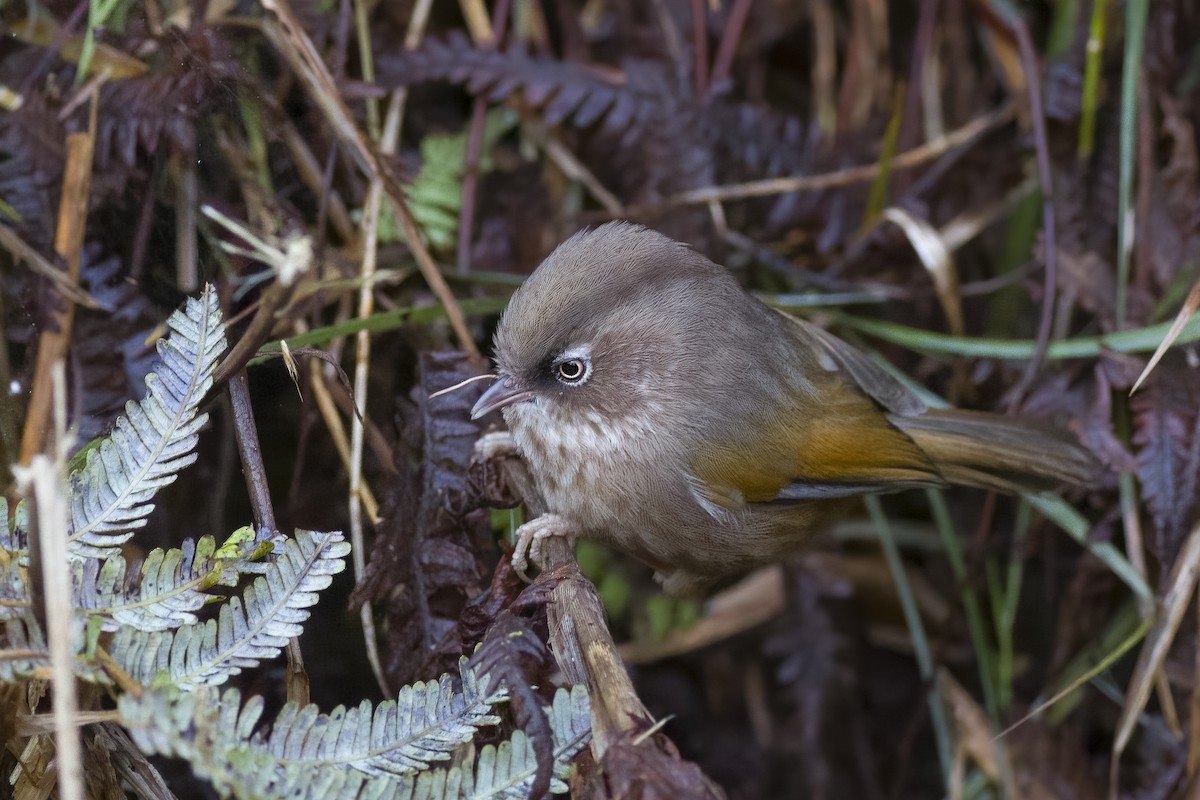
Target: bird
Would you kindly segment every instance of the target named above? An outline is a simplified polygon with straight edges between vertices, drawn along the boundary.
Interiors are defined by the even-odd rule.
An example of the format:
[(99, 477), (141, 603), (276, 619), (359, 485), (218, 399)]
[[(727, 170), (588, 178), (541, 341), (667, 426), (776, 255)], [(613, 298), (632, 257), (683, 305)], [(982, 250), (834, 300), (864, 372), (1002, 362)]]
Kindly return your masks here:
[(499, 320), (494, 337), (495, 379), (471, 409), (475, 420), (499, 409), (508, 427), (507, 445), (525, 459), (548, 512), (518, 528), (513, 562), (521, 575), (545, 536), (587, 537), (625, 552), (652, 567), (667, 593), (699, 594), (717, 583), (804, 550), (860, 495), (916, 488), (961, 485), (1011, 493), (1093, 482), (1101, 469), (1088, 450), (1064, 437), (993, 412), (932, 408), (869, 356), (815, 325), (772, 308), (744, 290), (732, 274), (690, 247), (645, 227), (619, 220), (579, 232), (558, 246), (515, 291)]

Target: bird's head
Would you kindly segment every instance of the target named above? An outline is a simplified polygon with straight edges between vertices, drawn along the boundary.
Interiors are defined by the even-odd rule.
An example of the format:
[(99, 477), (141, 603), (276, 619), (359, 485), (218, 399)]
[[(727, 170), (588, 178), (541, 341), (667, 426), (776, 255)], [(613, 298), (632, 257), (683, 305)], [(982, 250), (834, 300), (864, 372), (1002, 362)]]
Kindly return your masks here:
[(719, 297), (739, 292), (732, 276), (686, 246), (648, 229), (627, 223), (611, 223), (580, 233), (563, 243), (539, 266), (513, 296), (500, 321), (495, 338), (497, 380), (476, 403), (471, 415), (476, 418), (500, 408), (513, 426), (539, 418), (565, 420), (628, 417), (678, 391), (687, 374), (703, 368), (703, 335), (697, 322), (719, 316)]

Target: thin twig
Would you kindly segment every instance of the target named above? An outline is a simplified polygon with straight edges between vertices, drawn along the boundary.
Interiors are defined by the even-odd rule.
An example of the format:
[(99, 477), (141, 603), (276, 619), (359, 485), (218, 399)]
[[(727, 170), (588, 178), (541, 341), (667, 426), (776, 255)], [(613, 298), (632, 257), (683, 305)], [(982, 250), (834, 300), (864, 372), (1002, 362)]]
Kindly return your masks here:
[[(365, 82), (374, 83), (375, 79), (374, 58), (369, 20), (370, 10), (375, 7), (374, 2), (369, 5), (363, 0), (354, 0), (354, 16), (356, 39), (358, 44), (362, 77)], [(378, 101), (374, 98), (366, 98), (367, 124), (368, 135), (374, 140), (380, 136)]]
[[(383, 176), (376, 176), (371, 183), (364, 208), (361, 235), (363, 251), (360, 273), (362, 280), (359, 294), (357, 313), (360, 319), (369, 319), (374, 311), (374, 274), (377, 266), (379, 217), (384, 189)], [(362, 514), (364, 481), (362, 471), (365, 430), (360, 414), (356, 414), (351, 421), (351, 440), (349, 510), (352, 550), (356, 579), (361, 581), (365, 574), (366, 550)], [(376, 630), (371, 603), (363, 603), (360, 610), (360, 618), (363, 624), (367, 656), (379, 686), (386, 697), (391, 693), (378, 651)], [(365, 410), (370, 364), (370, 335), (364, 329), (355, 336), (355, 354), (354, 401)], [(398, 144), (404, 96), (394, 91), (390, 98), (379, 145), (384, 154), (394, 154)]]
[[(626, 671), (606, 622), (602, 602), (594, 587), (577, 569), (572, 548), (563, 537), (548, 537), (538, 551), (544, 572), (563, 576), (552, 591), (549, 608), (551, 645), (560, 668), (569, 682), (587, 684), (592, 701), (593, 754), (599, 762), (607, 748), (621, 733), (642, 730), (653, 723), (653, 718), (640, 699)], [(505, 479), (515, 495), (522, 497), (531, 518), (545, 513), (545, 503), (536, 489), (524, 461), (506, 457), (499, 463)]]
[[(474, 226), (474, 216), (488, 100), (484, 95), (478, 95), (473, 102), (472, 117), (467, 139), (463, 177), (460, 195), (461, 200), (456, 257), (456, 268), (460, 275), (469, 272), (471, 267), (470, 248), (471, 237)], [(488, 30), (480, 31), (475, 41), (477, 47), (484, 50), (498, 49), (505, 35), (511, 0), (497, 0)], [(471, 28), (472, 34), (476, 35), (475, 29)]]
[(697, 96), (703, 96), (709, 84), (708, 65), (707, 10), (706, 0), (692, 0), (691, 5), (693, 44), (693, 77), (695, 89)]
[[(351, 455), (350, 444), (335, 401), (322, 370), (312, 370), (310, 381), (311, 389), (319, 411), (326, 424), (330, 436), (346, 470), (350, 473)], [(379, 518), (378, 504), (369, 485), (363, 485), (361, 492), (363, 504), (368, 516), (374, 524)]]
[(564, 145), (536, 122), (528, 122), (524, 127), (525, 132), (539, 145), (554, 164), (569, 178), (580, 182), (604, 208), (606, 212), (615, 218), (625, 216), (625, 208), (619, 199), (599, 181), (597, 177)]
[(719, 85), (729, 79), (733, 62), (752, 0), (735, 0), (730, 11), (714, 62), (711, 77), (711, 85)]
[[(274, 537), (278, 531), (266, 477), (266, 473), (249, 394), (246, 368), (242, 368), (229, 379), (228, 387), (233, 413), (234, 429), (242, 464), (256, 529), (260, 537)], [(287, 696), (290, 701), (305, 705), (309, 699), (309, 682), (305, 670), (298, 638), (291, 637), (287, 646)]]
[(55, 407), (53, 455), (34, 454), (28, 467), (16, 472), (23, 491), (32, 501), (31, 574), (40, 578), (40, 592), (54, 687), (53, 712), (55, 735), (55, 769), (60, 797), (64, 800), (84, 800), (83, 754), (77, 722), (78, 706), (74, 669), (75, 649), (72, 643), (73, 616), (70, 565), (67, 549), (69, 511), (65, 488), (65, 380), (62, 360), (53, 363), (50, 372), (52, 399)]
[(658, 18), (659, 26), (663, 34), (663, 40), (671, 62), (675, 68), (675, 73), (682, 79), (686, 77), (689, 67), (684, 57), (684, 50), (683, 41), (670, 10), (667, 8), (665, 0), (652, 0), (652, 4)]
[(188, 147), (180, 148), (175, 152), (178, 180), (175, 195), (175, 236), (176, 282), (181, 292), (190, 293), (199, 288), (199, 270), (197, 250), (197, 233), (198, 181), (197, 177), (195, 143)]
[(905, 98), (905, 106), (898, 139), (898, 147), (904, 149), (911, 148), (920, 137), (921, 130), (920, 117), (921, 103), (923, 95), (921, 89), (924, 84), (923, 75), (926, 61), (930, 56), (938, 10), (939, 0), (921, 0), (919, 11), (917, 28), (912, 50), (912, 62), (909, 69), (908, 82), (909, 89)]
[(811, 112), (824, 139), (832, 141), (838, 126), (838, 114), (835, 85), (837, 70), (837, 38), (835, 34), (834, 15), (827, 0), (814, 0), (807, 4), (807, 12), (811, 21), (813, 54), (810, 75), (812, 90)]
[(57, 62), (61, 59), (59, 52), (68, 39), (78, 34), (78, 26), (93, 4), (88, 0), (80, 0), (63, 23), (53, 33), (49, 41), (43, 44), (44, 53), (29, 72), (25, 74), (16, 90), (16, 94), (24, 96), (29, 94), (38, 83), (45, 77), (45, 73)]
[[(357, 583), (365, 574), (365, 539), (362, 515), (362, 459), (364, 434), (361, 422), (357, 414), (351, 420), (351, 445), (349, 487), (349, 515), (353, 563)], [(382, 182), (377, 179), (372, 181), (363, 210), (361, 233), (363, 255), (360, 273), (363, 279), (359, 295), (357, 312), (360, 319), (370, 318), (374, 307), (371, 277), (376, 267), (378, 239), (378, 223), (383, 193)], [(384, 696), (390, 696), (391, 692), (377, 649), (377, 637), (370, 603), (364, 603), (361, 608), (367, 656), (380, 689)], [(361, 409), (365, 409), (369, 367), (370, 337), (366, 330), (357, 332), (355, 339), (355, 363), (354, 396)]]
[(457, 301), (421, 239), (420, 232), (407, 204), (401, 183), (379, 156), (356, 124), (325, 64), (286, 0), (263, 0), (263, 6), (276, 16), (264, 23), (263, 30), (304, 82), (335, 135), (346, 147), (358, 166), (374, 179), (380, 180), (397, 214), (408, 245), (426, 282), (446, 311), (447, 317), (461, 346), (480, 370), (486, 367), (486, 361), (479, 352)]
[(329, 185), (328, 162), (325, 170), (310, 149), (307, 139), (301, 135), (292, 122), (288, 121), (282, 127), (283, 142), (288, 149), (299, 176), (312, 193), (320, 198), (321, 205), (319, 215), (327, 216), (340, 237), (347, 241), (353, 241), (355, 229), (344, 201), (339, 193)]
[(218, 385), (228, 380), (237, 372), (243, 369), (267, 339), (276, 320), (276, 311), (285, 304), (292, 291), (292, 287), (276, 282), (264, 289), (256, 313), (242, 335), (223, 359), (214, 374), (214, 384)]
[(278, 531), (270, 497), (262, 455), (249, 394), (246, 370), (242, 368), (229, 379), (228, 387), (233, 410), (234, 430), (239, 449), (256, 528), (261, 532), (265, 530), (269, 536)]
[[(55, 250), (67, 263), (66, 283), (78, 284), (83, 243), (89, 204), (88, 200), (92, 174), (98, 102), (92, 101), (88, 132), (71, 134), (67, 137), (67, 149), (55, 242)], [(53, 394), (52, 379), (53, 365), (65, 358), (70, 341), (75, 305), (69, 297), (64, 297), (63, 309), (54, 315), (55, 326), (42, 331), (39, 337), (32, 389), (20, 449), (20, 463), (29, 464), (34, 454), (42, 449), (49, 426), (47, 422)]]
[(1042, 304), (1035, 353), (1028, 363), (1020, 380), (1009, 398), (1008, 410), (1011, 414), (1018, 408), (1024, 395), (1032, 384), (1045, 359), (1053, 326), (1057, 281), (1057, 245), (1053, 178), (1041, 94), (1037, 57), (1028, 27), (1021, 15), (1009, 20), (1001, 20), (1016, 41), (1025, 73), (1039, 180), (1042, 188), (1044, 272)]
[[(880, 166), (878, 162), (816, 175), (784, 177), (694, 189), (679, 193), (667, 199), (663, 205), (667, 207), (760, 197), (802, 191), (816, 191), (870, 181), (879, 173)], [(893, 171), (916, 167), (940, 156), (1011, 120), (1016, 108), (1015, 102), (1009, 101), (1000, 107), (939, 138), (930, 140), (920, 146), (897, 155), (890, 164)]]
[(75, 304), (84, 306), (91, 309), (101, 309), (100, 304), (85, 291), (71, 278), (70, 274), (57, 267), (23, 239), (16, 230), (5, 225), (0, 225), (0, 246), (7, 250), (14, 261), (23, 263), (36, 273), (50, 280), (61, 294)]

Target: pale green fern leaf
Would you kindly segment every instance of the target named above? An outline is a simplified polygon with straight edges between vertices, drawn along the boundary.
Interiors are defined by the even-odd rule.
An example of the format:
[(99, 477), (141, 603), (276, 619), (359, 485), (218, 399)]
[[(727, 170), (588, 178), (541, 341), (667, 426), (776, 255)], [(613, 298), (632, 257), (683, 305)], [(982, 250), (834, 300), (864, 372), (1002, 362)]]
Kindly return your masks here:
[(11, 526), (8, 517), (8, 503), (6, 498), (0, 496), (0, 549), (12, 554), (27, 549), (27, 537), (26, 533), (28, 529), (27, 510), (24, 502), (18, 502)]
[(275, 558), (262, 564), (246, 564), (246, 569), (263, 573), (247, 586), (242, 597), (232, 597), (221, 607), (217, 619), (184, 625), (172, 631), (146, 632), (122, 625), (112, 644), (112, 655), (134, 679), (146, 685), (161, 672), (171, 684), (184, 689), (206, 684), (219, 684), (232, 675), (277, 655), (290, 637), (298, 636), (320, 591), (330, 584), (333, 575), (343, 570), (349, 547), (340, 532), (320, 533), (297, 531), (294, 538), (286, 540)]
[[(47, 646), (42, 632), (33, 613), (24, 559), (9, 557), (0, 559), (0, 682), (13, 682), (49, 665)], [(10, 555), (25, 547), (23, 528), (9, 527), (7, 515), (7, 501), (0, 497), (0, 544)], [(19, 503), (18, 510), (23, 511), (25, 503)]]
[[(474, 759), (457, 730), (458, 717), (444, 718), (445, 729), (433, 737), (448, 743), (458, 739), (455, 749), (460, 764), (399, 776), (390, 771), (365, 771), (360, 764), (329, 756), (364, 742), (382, 752), (398, 747), (391, 726), (377, 727), (371, 722), (378, 714), (361, 714), (352, 730), (342, 724), (336, 734), (331, 732), (331, 723), (340, 710), (326, 716), (306, 709), (283, 715), (272, 726), (291, 728), (287, 735), (265, 737), (254, 732), (263, 711), (263, 699), (254, 696), (242, 706), (238, 692), (230, 688), (219, 694), (212, 687), (202, 687), (190, 693), (172, 689), (147, 691), (139, 697), (126, 694), (117, 701), (121, 718), (142, 751), (181, 756), (220, 793), (242, 798), (288, 798), (292, 800), (327, 800), (381, 798), (392, 800), (483, 800), (487, 798), (528, 798), (537, 763), (527, 737), (520, 730), (498, 746), (488, 745)], [(577, 686), (571, 690), (559, 689), (548, 712), (553, 733), (554, 775), (552, 792), (565, 793), (569, 762), (590, 740), (590, 716), (586, 691)], [(485, 699), (487, 678), (476, 680), (470, 669), (462, 666), (464, 707), (478, 704), (482, 710), (475, 722), (493, 724), (488, 704), (498, 698), (497, 694)], [(418, 684), (406, 689), (437, 705), (443, 696), (440, 689), (432, 696)], [(424, 686), (441, 686), (448, 677)], [(398, 697), (396, 708), (407, 705)]]
[(500, 719), (492, 713), (492, 706), (507, 696), (503, 688), (488, 693), (486, 684), (480, 687), (472, 671), (460, 665), (462, 690), (455, 690), (456, 681), (447, 674), (437, 681), (419, 682), (403, 688), (395, 701), (386, 701), (372, 709), (370, 702), (364, 701), (356, 708), (337, 707), (330, 715), (319, 714), (314, 704), (299, 709), (294, 703), (285, 706), (272, 728), (266, 747), (278, 756), (306, 762), (317, 768), (355, 769), (370, 774), (405, 774), (426, 769), (434, 762), (448, 760), (457, 748), (471, 740), (480, 726), (499, 724)]
[[(44, 633), (32, 612), (27, 595), (23, 602), (0, 615), (0, 683), (32, 678), (48, 679), (50, 666), (48, 648)], [(98, 681), (105, 679), (96, 665), (77, 660), (74, 673), (83, 680)], [(85, 628), (82, 618), (75, 617), (69, 627), (69, 636), (76, 651), (81, 650), (85, 640)]]
[(253, 730), (263, 711), (262, 697), (251, 697), (242, 708), (239, 691), (229, 688), (220, 693), (213, 687), (202, 687), (190, 692), (167, 689), (150, 690), (137, 697), (126, 693), (117, 702), (122, 722), (142, 752), (175, 756), (187, 760), (196, 774), (210, 781), (220, 795), (248, 799), (287, 798), (293, 800), (392, 799), (400, 797), (398, 782), (389, 776), (373, 777), (359, 771), (331, 769), (315, 770), (300, 762), (279, 758), (254, 741)]
[(150, 500), (160, 488), (174, 481), (177, 473), (195, 460), (194, 448), (207, 415), (198, 413), (198, 406), (212, 384), (212, 375), (226, 345), (216, 293), (209, 286), (199, 299), (189, 299), (184, 309), (175, 312), (168, 321), (170, 337), (158, 343), (159, 363), (146, 380), (148, 391), (143, 400), (126, 404), (126, 416), (119, 417), (111, 434), (87, 452), (83, 467), (72, 475), (72, 531), (68, 540), (74, 557), (106, 557), (132, 535), (132, 530), (143, 525), (153, 506)]
[[(525, 800), (529, 795), (537, 769), (536, 757), (532, 745), (523, 731), (517, 730), (510, 739), (497, 745), (488, 745), (481, 749), (472, 769), (465, 763), (462, 770), (464, 782), (458, 796), (470, 800), (493, 798), (508, 800)], [(585, 687), (578, 685), (569, 690), (560, 688), (556, 693), (552, 706), (545, 710), (550, 721), (553, 735), (554, 776), (549, 790), (555, 794), (566, 792), (568, 788), (564, 781), (572, 758), (589, 742), (591, 734), (590, 705)]]
[(236, 586), (242, 574), (260, 571), (255, 561), (270, 551), (271, 545), (256, 539), (251, 529), (243, 528), (236, 532), (219, 549), (213, 536), (185, 540), (179, 549), (153, 549), (131, 574), (124, 556), (115, 555), (103, 560), (91, 559), (74, 562), (73, 570), (77, 601), (88, 615), (100, 619), (103, 630), (114, 631), (121, 626), (129, 626), (144, 631), (161, 631), (197, 622), (196, 612), (207, 604), (225, 599), (205, 592), (215, 586)]
[[(6, 500), (0, 496), (0, 547), (8, 553), (9, 557), (0, 558), (0, 682), (12, 682), (29, 676), (36, 671), (49, 666), (47, 646), (42, 632), (33, 613), (24, 559), (14, 555), (26, 547), (24, 532), (27, 528), (27, 521), (22, 519), (10, 527), (7, 513), (8, 505)], [(22, 502), (18, 504), (17, 515), (23, 518), (26, 505)]]
[(49, 669), (49, 658), (45, 638), (32, 613), (26, 608), (24, 614), (10, 613), (0, 619), (0, 682), (11, 683), (30, 676), (38, 669)]
[[(406, 190), (408, 206), (416, 222), (435, 251), (450, 251), (456, 246), (462, 207), (462, 189), (466, 163), (467, 131), (425, 135), (420, 142), (422, 166)], [(511, 109), (500, 107), (489, 111), (485, 119), (479, 167), (479, 175), (487, 174), (493, 168), (489, 155), (497, 141), (516, 126), (519, 117)], [(381, 220), (380, 238), (384, 241), (401, 240), (404, 236), (390, 211)]]

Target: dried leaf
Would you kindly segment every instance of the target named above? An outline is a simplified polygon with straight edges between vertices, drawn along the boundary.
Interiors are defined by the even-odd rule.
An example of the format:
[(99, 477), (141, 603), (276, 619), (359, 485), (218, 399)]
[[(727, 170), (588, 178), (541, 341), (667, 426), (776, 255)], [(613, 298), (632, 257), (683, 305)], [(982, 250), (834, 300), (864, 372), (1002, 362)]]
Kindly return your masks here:
[(1153, 517), (1155, 554), (1164, 571), (1173, 562), (1188, 528), (1200, 515), (1200, 497), (1197, 493), (1197, 482), (1200, 477), (1200, 369), (1187, 368), (1179, 361), (1171, 358), (1170, 369), (1166, 367), (1130, 401), (1135, 426), (1133, 441), (1136, 448), (1137, 475), (1141, 484), (1143, 498)]

